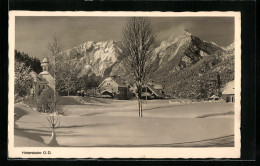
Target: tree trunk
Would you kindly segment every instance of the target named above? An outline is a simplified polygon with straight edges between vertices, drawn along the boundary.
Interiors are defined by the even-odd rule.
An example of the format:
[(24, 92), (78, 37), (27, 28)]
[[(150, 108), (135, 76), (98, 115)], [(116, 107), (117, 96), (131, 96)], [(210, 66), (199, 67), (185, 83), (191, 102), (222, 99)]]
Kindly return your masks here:
[(53, 129), (52, 134), (51, 140), (49, 144), (51, 146), (59, 146), (59, 145), (56, 139), (56, 134), (54, 130)]
[(146, 87), (146, 103), (147, 101), (147, 85)]
[(140, 98), (138, 98), (138, 106), (139, 110), (138, 108), (139, 113), (139, 117), (142, 117), (142, 102)]
[(140, 109), (140, 117), (143, 117), (142, 112), (142, 101), (140, 99), (140, 106), (141, 104)]
[(138, 96), (138, 108), (139, 118), (140, 116), (140, 100)]
[[(139, 86), (137, 87), (138, 91), (138, 94), (137, 92), (138, 96), (138, 101), (139, 113), (139, 117), (142, 117), (142, 104), (141, 100), (142, 94), (142, 88), (143, 87)], [(139, 82), (139, 84), (140, 84), (140, 83)]]
[(70, 91), (68, 89), (67, 93), (68, 91), (67, 95), (68, 94), (69, 97)]

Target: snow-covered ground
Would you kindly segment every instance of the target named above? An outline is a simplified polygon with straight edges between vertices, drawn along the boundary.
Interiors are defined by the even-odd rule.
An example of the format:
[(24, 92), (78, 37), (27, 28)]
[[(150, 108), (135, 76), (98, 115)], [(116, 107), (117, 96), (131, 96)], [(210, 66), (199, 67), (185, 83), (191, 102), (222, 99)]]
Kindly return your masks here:
[[(231, 103), (217, 102), (187, 103), (188, 102), (178, 103), (168, 100), (150, 100), (143, 104), (143, 118), (138, 118), (138, 108), (136, 100), (128, 100), (124, 101), (107, 99), (84, 98), (84, 104), (80, 105), (59, 105), (58, 109), (66, 114), (66, 116), (59, 116), (61, 121), (61, 126), (56, 130), (57, 134), (57, 140), (60, 146), (130, 146), (147, 146), (156, 147), (160, 146), (183, 147), (234, 146), (234, 120), (233, 113), (235, 105)], [(15, 106), (15, 111), (17, 114), (15, 129), (15, 146), (45, 146), (50, 141), (51, 133), (47, 128), (48, 124), (46, 119), (47, 115), (29, 109), (24, 105), (18, 102)], [(30, 144), (30, 139), (34, 142), (39, 142), (39, 145), (35, 144)], [(78, 97), (70, 97), (70, 99), (75, 99)]]

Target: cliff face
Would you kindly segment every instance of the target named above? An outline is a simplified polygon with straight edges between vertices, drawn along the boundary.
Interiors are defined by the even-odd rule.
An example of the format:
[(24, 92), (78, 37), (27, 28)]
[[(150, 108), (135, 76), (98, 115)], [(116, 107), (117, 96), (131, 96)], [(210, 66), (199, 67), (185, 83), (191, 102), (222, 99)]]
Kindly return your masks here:
[(90, 75), (93, 74), (103, 77), (111, 72), (109, 72), (109, 71), (112, 66), (121, 58), (119, 58), (118, 49), (118, 42), (112, 41), (97, 42), (91, 41), (89, 41), (85, 43), (71, 49), (65, 51), (64, 54), (67, 60), (71, 61), (72, 64), (78, 65), (82, 67), (82, 71), (80, 72), (79, 76), (82, 76), (86, 74)]
[[(162, 84), (168, 94), (179, 97), (192, 98), (199, 98), (198, 96), (204, 89), (207, 91), (205, 95), (209, 95), (218, 93), (217, 89), (224, 86), (228, 82), (234, 79), (234, 43), (227, 47), (223, 48), (212, 42), (207, 42), (185, 31), (178, 35), (171, 37), (167, 40), (161, 42), (149, 59), (152, 67), (150, 68), (151, 73), (148, 79)], [(124, 57), (120, 56), (120, 47), (119, 49), (120, 42), (111, 41), (97, 42), (90, 41), (68, 50), (63, 53), (66, 59), (70, 61), (72, 65), (78, 65), (83, 68), (77, 77), (80, 77), (86, 74), (100, 76), (105, 78), (109, 75), (119, 75), (123, 78), (130, 80), (132, 79), (131, 74), (127, 71), (123, 62)], [(221, 85), (217, 81), (217, 77), (220, 77)]]

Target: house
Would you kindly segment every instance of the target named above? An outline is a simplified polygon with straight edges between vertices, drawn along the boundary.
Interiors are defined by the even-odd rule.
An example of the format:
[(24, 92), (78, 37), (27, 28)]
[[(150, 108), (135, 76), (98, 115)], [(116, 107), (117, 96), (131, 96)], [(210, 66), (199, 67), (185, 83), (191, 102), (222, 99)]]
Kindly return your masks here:
[(158, 90), (161, 95), (165, 95), (165, 90), (164, 92), (163, 88), (161, 84), (157, 84), (152, 82), (153, 83), (147, 83), (150, 84), (152, 87), (153, 85), (153, 88), (157, 90), (157, 92)]
[(147, 99), (161, 99), (165, 98), (165, 94), (164, 96), (165, 93), (161, 85), (160, 84), (148, 83), (143, 87), (145, 88), (142, 88), (142, 98)]
[(233, 81), (230, 82), (229, 81), (223, 89), (222, 95), (223, 99), (227, 102), (234, 102), (235, 100), (235, 95), (234, 97), (235, 91), (235, 82)]
[(30, 72), (30, 75), (33, 77), (34, 81), (34, 85), (31, 89), (31, 95), (40, 95), (43, 90), (44, 89), (48, 87), (52, 88), (53, 90), (55, 87), (55, 83), (53, 78), (50, 74), (48, 69), (49, 65), (49, 61), (48, 58), (44, 58), (41, 65), (43, 70), (38, 76), (38, 74), (34, 72)]
[(43, 78), (36, 73), (32, 71), (31, 73), (30, 71), (30, 74), (32, 77), (34, 81), (33, 87), (31, 89), (31, 94), (32, 96), (36, 95), (40, 95), (43, 90), (43, 89), (47, 88), (48, 84), (48, 82)]
[[(162, 85), (151, 82), (149, 82), (143, 86), (142, 91), (141, 98), (144, 99), (161, 99), (165, 98), (166, 94), (165, 96), (165, 91), (163, 89)], [(133, 86), (129, 89), (137, 96), (136, 91), (137, 93), (137, 87), (135, 86)]]
[(98, 87), (98, 91), (102, 96), (106, 97), (108, 96), (113, 98), (113, 97), (117, 96), (119, 100), (125, 100), (130, 98), (131, 94), (129, 90), (130, 86), (126, 81), (120, 78), (120, 76), (119, 76), (113, 75), (115, 76), (110, 76), (101, 82), (101, 83)]

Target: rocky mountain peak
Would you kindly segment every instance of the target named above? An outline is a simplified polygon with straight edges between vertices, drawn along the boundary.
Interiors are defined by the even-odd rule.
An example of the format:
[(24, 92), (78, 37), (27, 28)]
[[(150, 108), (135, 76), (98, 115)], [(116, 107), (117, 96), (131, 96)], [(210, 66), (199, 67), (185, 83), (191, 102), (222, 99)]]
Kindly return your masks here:
[(189, 40), (191, 38), (192, 34), (186, 30), (183, 30), (179, 32), (178, 33), (173, 35), (169, 37), (170, 38), (166, 40), (171, 43), (175, 43), (181, 40)]
[(67, 60), (71, 61), (71, 63), (76, 64), (82, 66), (82, 70), (79, 75), (81, 76), (85, 74), (91, 75), (94, 74), (97, 76), (99, 76), (103, 77), (107, 69), (108, 70), (115, 63), (116, 63), (119, 57), (118, 50), (118, 42), (111, 40), (107, 41), (88, 41), (75, 47), (71, 49), (66, 50), (64, 53)]

